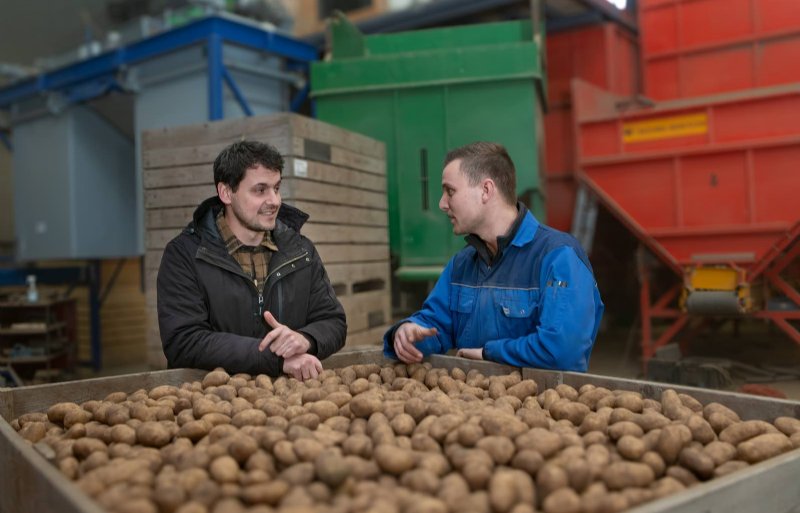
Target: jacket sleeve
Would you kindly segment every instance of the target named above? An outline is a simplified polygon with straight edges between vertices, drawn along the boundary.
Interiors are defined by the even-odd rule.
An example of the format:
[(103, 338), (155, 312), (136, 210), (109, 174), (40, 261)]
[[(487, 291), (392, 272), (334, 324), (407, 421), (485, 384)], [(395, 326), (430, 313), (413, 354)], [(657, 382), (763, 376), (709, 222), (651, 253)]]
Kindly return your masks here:
[(274, 377), (282, 374), (283, 359), (270, 351), (258, 352), (260, 339), (212, 330), (207, 304), (200, 286), (194, 264), (194, 255), (177, 241), (172, 241), (167, 245), (161, 263), (157, 279), (157, 305), (159, 326), (164, 352), (170, 368), (183, 367), (206, 369), (223, 367), (230, 373), (243, 372), (253, 374), (265, 373)]
[(322, 262), (312, 243), (312, 262), (314, 275), (312, 279), (307, 318), (308, 323), (297, 331), (313, 338), (316, 345), (316, 356), (321, 360), (337, 352), (344, 346), (347, 332), (346, 316), (343, 307), (336, 297)]
[(523, 337), (488, 341), (485, 345), (485, 357), (489, 360), (510, 365), (586, 372), (590, 356), (604, 308), (592, 273), (577, 256), (574, 249), (565, 246), (553, 250), (544, 258), (540, 278), (542, 287), (539, 324), (535, 331)]
[(400, 321), (387, 331), (384, 336), (384, 355), (390, 358), (397, 359), (393, 344), (394, 334), (400, 325), (407, 322), (412, 322), (426, 328), (437, 328), (437, 335), (424, 339), (416, 344), (416, 348), (425, 356), (432, 354), (443, 354), (454, 347), (452, 331), (453, 327), (452, 314), (450, 309), (451, 281), (453, 260), (452, 258), (443, 271), (433, 289), (423, 304), (422, 309), (411, 316)]

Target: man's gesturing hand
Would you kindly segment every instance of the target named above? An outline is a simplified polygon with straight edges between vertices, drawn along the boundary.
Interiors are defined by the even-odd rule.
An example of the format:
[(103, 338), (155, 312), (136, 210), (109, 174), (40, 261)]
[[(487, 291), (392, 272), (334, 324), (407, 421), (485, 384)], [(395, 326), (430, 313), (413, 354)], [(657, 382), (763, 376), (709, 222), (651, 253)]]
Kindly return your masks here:
[(290, 358), (294, 356), (304, 354), (310, 349), (310, 341), (300, 333), (292, 330), (286, 326), (279, 323), (269, 311), (265, 311), (264, 314), (265, 321), (273, 328), (264, 338), (259, 345), (259, 351), (263, 351), (268, 347), (275, 355), (285, 358)]
[(425, 328), (415, 323), (408, 322), (400, 325), (395, 332), (393, 342), (395, 351), (399, 359), (407, 364), (421, 362), (423, 354), (413, 345), (426, 338), (438, 334), (436, 328)]
[(303, 381), (310, 379), (316, 379), (323, 370), (321, 363), (315, 356), (307, 354), (300, 354), (284, 360), (283, 368), (283, 372), (298, 380)]

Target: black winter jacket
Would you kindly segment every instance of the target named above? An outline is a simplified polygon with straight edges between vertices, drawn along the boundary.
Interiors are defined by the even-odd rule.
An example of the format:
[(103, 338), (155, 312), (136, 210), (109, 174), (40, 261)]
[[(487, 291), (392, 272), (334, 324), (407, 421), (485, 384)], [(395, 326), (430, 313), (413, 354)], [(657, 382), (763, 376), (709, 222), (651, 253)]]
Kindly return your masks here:
[(170, 368), (181, 367), (212, 369), (219, 366), (231, 373), (242, 372), (275, 376), (282, 375), (283, 360), (268, 349), (260, 353), (257, 348), (260, 342), (270, 329), (263, 318), (263, 312), (268, 309), (279, 322), (312, 338), (312, 352), (321, 360), (341, 349), (346, 338), (346, 321), (344, 311), (335, 295), (316, 249), (310, 241), (298, 232), (309, 216), (296, 208), (282, 203), (273, 233), (273, 238), (279, 250), (272, 255), (269, 264), (268, 277), (262, 290), (257, 290), (252, 280), (227, 251), (216, 227), (216, 215), (224, 205), (216, 196), (204, 201), (195, 211), (193, 221), (165, 248), (157, 279), (157, 306), (160, 332), (164, 351)]

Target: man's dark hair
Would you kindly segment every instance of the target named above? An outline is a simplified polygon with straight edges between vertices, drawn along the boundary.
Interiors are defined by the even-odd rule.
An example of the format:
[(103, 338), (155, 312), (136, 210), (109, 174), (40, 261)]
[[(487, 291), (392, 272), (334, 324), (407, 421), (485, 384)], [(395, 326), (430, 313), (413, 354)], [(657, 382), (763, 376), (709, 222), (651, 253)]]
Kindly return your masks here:
[(449, 151), (445, 157), (444, 167), (455, 160), (461, 160), (460, 169), (468, 179), (468, 183), (472, 186), (478, 185), (482, 179), (487, 177), (493, 180), (502, 197), (511, 205), (516, 205), (516, 174), (513, 162), (504, 146), (489, 142), (475, 142)]
[(255, 141), (240, 141), (232, 144), (222, 150), (215, 160), (213, 166), (214, 179), (215, 185), (222, 183), (227, 184), (235, 192), (248, 169), (261, 165), (267, 169), (283, 173), (284, 159), (274, 147), (268, 144)]

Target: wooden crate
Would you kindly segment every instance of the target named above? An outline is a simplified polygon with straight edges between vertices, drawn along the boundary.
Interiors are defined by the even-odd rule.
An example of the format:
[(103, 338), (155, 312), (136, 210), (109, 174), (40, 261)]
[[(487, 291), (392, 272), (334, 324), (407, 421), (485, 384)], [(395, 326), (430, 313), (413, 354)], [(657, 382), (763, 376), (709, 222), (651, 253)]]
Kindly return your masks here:
[[(141, 388), (150, 389), (163, 384), (175, 385), (201, 379), (205, 372), (191, 369), (168, 370), (12, 389), (0, 389), (0, 462), (9, 470), (0, 481), (0, 511), (23, 513), (54, 511), (62, 513), (102, 513), (102, 509), (14, 431), (9, 422), (24, 413), (44, 411), (51, 405), (63, 401), (80, 402), (102, 398), (114, 391), (132, 392)], [(795, 511), (800, 501), (800, 488), (796, 483), (796, 476), (800, 469), (800, 449), (767, 460), (732, 474), (701, 483), (681, 492), (631, 509), (631, 513), (712, 513), (782, 511)], [(800, 402), (688, 387), (579, 373), (511, 367), (490, 362), (467, 360), (450, 356), (434, 355), (428, 359), (434, 367), (450, 369), (457, 367), (467, 371), (475, 369), (488, 376), (520, 370), (524, 379), (535, 379), (541, 392), (563, 383), (578, 388), (585, 384), (613, 389), (637, 391), (647, 398), (658, 399), (664, 390), (670, 389), (691, 395), (703, 403), (718, 402), (738, 412), (743, 420), (756, 419), (772, 421), (779, 416), (800, 417)], [(324, 368), (329, 369), (358, 364), (385, 363), (380, 350), (376, 348), (341, 352), (323, 361)]]
[(212, 169), (213, 160), (224, 147), (239, 140), (252, 139), (270, 143), (286, 158), (281, 189), (283, 201), (299, 208), (311, 216), (301, 230), (315, 245), (325, 265), (333, 286), (345, 309), (348, 320), (348, 345), (378, 342), (374, 332), (390, 322), (391, 306), (385, 152), (383, 143), (329, 124), (292, 114), (278, 114), (148, 131), (142, 135), (142, 153), (145, 211), (145, 291), (148, 319), (148, 361), (154, 368), (164, 368), (165, 362), (157, 326), (155, 283), (164, 248), (189, 222), (197, 205), (207, 198), (216, 194)]

